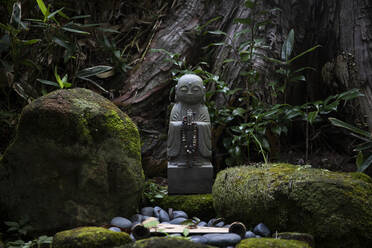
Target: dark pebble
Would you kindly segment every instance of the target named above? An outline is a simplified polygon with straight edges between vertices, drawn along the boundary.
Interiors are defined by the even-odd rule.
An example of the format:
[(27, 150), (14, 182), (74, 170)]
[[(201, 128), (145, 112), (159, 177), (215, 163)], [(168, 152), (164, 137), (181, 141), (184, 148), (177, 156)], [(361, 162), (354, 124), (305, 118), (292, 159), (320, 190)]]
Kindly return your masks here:
[(232, 245), (233, 246), (241, 241), (241, 237), (237, 234), (232, 233), (229, 233), (225, 234), (206, 234), (202, 236), (208, 239), (207, 244), (211, 245), (220, 246), (228, 246)]
[(202, 227), (208, 226), (207, 225), (207, 223), (203, 221), (200, 222), (196, 225)]
[(255, 233), (252, 232), (252, 231), (248, 231), (245, 233), (245, 237), (243, 238), (255, 238), (256, 237)]
[(254, 228), (253, 232), (258, 235), (265, 237), (270, 237), (271, 235), (271, 233), (269, 229), (265, 224), (261, 223), (259, 224)]
[(181, 217), (180, 218), (176, 218), (170, 221), (169, 223), (172, 224), (180, 224), (188, 219)]
[(134, 215), (129, 219), (133, 222), (141, 223), (144, 219), (144, 216), (140, 214), (136, 214)]
[(154, 208), (152, 207), (145, 207), (141, 209), (141, 214), (144, 216), (148, 216), (152, 217), (154, 212)]
[(121, 229), (117, 227), (110, 227), (109, 230), (116, 232), (121, 232)]
[(186, 212), (179, 210), (175, 211), (173, 211), (173, 215), (172, 218), (174, 219), (182, 217), (183, 218), (188, 219), (188, 216)]
[(209, 241), (208, 240), (207, 238), (200, 235), (193, 235), (195, 236), (190, 236), (190, 241), (197, 243), (205, 244)]
[(129, 220), (125, 218), (121, 217), (115, 217), (111, 220), (110, 224), (121, 228), (126, 228), (128, 229), (132, 227), (132, 222)]

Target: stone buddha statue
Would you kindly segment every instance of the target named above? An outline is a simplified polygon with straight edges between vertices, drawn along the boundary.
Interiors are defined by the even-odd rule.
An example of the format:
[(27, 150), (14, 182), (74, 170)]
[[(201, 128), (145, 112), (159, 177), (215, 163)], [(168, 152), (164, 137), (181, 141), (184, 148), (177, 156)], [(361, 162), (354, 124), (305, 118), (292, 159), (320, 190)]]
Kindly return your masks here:
[(205, 89), (202, 80), (199, 76), (191, 74), (186, 74), (179, 79), (175, 89), (175, 100), (176, 102), (171, 111), (167, 145), (168, 165), (174, 166), (189, 167), (211, 165), (210, 158), (212, 153), (211, 148), (211, 127), (209, 113), (205, 103)]

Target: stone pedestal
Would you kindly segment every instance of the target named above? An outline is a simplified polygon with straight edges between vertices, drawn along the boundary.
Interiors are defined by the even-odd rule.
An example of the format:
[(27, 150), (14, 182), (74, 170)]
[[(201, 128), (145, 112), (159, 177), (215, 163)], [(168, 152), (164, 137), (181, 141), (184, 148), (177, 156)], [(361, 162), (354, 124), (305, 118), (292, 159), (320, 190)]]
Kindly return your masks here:
[(211, 193), (212, 189), (213, 179), (213, 167), (211, 164), (199, 166), (189, 167), (176, 166), (168, 163), (168, 171), (167, 169), (168, 177), (168, 194), (200, 194)]

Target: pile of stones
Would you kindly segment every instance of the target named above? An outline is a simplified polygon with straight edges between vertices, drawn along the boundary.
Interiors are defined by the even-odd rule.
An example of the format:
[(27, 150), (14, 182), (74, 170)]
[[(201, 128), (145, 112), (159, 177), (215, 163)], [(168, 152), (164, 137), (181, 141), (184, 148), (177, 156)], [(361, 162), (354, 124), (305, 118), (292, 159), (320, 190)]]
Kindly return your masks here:
[[(169, 209), (168, 212), (157, 206), (155, 207), (145, 207), (141, 209), (141, 213), (134, 215), (128, 219), (123, 217), (114, 217), (111, 221), (108, 229), (112, 231), (119, 232), (125, 231), (126, 232), (131, 232), (136, 225), (140, 224), (151, 217), (156, 218), (160, 223), (165, 224), (167, 223), (172, 224), (181, 224), (190, 219), (187, 213), (181, 210), (175, 210)], [(263, 223), (259, 223), (253, 230), (246, 231), (244, 235), (239, 235), (235, 233), (222, 233), (218, 234), (214, 233), (199, 235), (190, 235), (189, 237), (191, 241), (198, 243), (222, 247), (233, 247), (243, 239), (252, 238), (270, 237), (271, 233), (269, 229)], [(213, 218), (208, 221), (200, 221), (192, 220), (198, 227), (218, 227), (229, 228), (231, 224), (227, 224), (220, 218)], [(133, 241), (137, 241), (132, 232), (130, 236)], [(182, 234), (171, 234), (168, 236), (182, 236)]]

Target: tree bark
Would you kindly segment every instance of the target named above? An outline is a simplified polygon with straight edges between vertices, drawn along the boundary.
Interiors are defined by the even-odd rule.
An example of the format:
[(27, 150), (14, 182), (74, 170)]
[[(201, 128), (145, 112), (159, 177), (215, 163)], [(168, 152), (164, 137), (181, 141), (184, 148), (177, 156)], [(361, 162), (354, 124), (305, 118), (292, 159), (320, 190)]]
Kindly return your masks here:
[[(268, 0), (259, 2), (262, 9), (281, 8), (280, 14), (276, 16), (271, 16), (272, 24), (260, 31), (259, 36), (265, 39), (266, 43), (270, 45), (270, 49), (261, 52), (267, 55), (279, 57), (280, 49), (291, 27), (295, 29), (295, 54), (318, 44), (323, 46), (298, 63), (317, 68), (317, 72), (309, 74), (308, 84), (292, 87), (289, 99), (294, 104), (300, 104), (307, 101), (321, 99), (332, 93), (337, 93), (354, 87), (361, 88), (366, 96), (359, 99), (362, 108), (357, 115), (362, 116), (367, 115), (368, 127), (372, 130), (372, 60), (370, 59), (372, 51), (372, 4), (367, 0), (309, 0), (305, 1), (297, 0)], [(156, 168), (157, 173), (166, 167), (166, 138), (170, 100), (169, 96), (172, 83), (170, 72), (173, 65), (165, 61), (165, 54), (148, 52), (141, 62), (137, 64), (123, 83), (121, 95), (113, 100), (116, 104), (127, 110), (141, 130), (143, 142), (143, 163), (146, 170), (150, 171)], [(243, 28), (242, 24), (233, 23), (235, 18), (244, 18), (251, 14), (249, 10), (244, 7), (244, 0), (222, 1), (215, 1), (181, 0), (177, 4), (157, 28), (155, 35), (151, 39), (150, 48), (160, 48), (171, 52), (181, 54), (188, 62), (199, 61), (204, 52), (201, 47), (222, 38), (214, 36), (202, 37), (195, 32), (195, 28), (218, 16), (223, 17), (209, 25), (209, 30), (222, 30), (228, 34), (224, 42), (241, 42), (241, 40), (233, 39), (233, 35)], [(236, 63), (222, 64), (224, 60), (233, 56), (232, 51), (223, 46), (214, 50), (213, 55), (214, 59), (209, 71), (216, 73), (226, 82), (233, 87), (242, 84), (244, 79), (240, 76), (243, 66)], [(261, 71), (263, 81), (269, 81), (274, 66), (258, 57), (254, 61), (254, 67)], [(260, 90), (263, 100), (272, 101), (264, 83)]]

